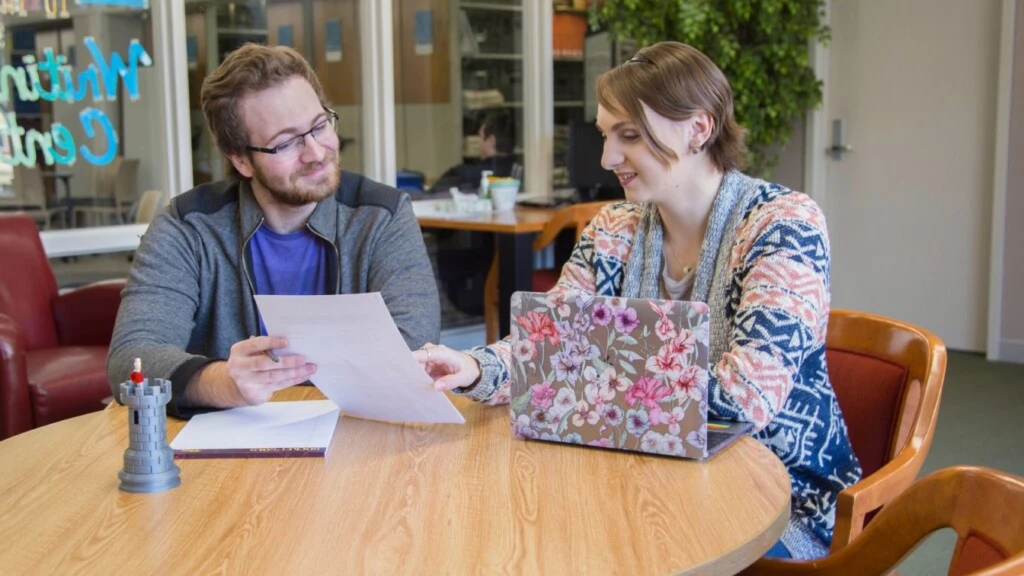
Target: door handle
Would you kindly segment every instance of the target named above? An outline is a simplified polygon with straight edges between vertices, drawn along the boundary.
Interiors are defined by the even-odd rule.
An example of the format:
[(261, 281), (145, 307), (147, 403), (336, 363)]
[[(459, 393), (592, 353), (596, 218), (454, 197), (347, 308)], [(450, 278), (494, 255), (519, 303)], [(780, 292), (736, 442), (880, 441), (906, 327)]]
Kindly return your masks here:
[(854, 146), (843, 143), (843, 120), (839, 118), (835, 118), (832, 124), (832, 143), (830, 147), (826, 148), (826, 152), (836, 160), (841, 160), (843, 153), (848, 153), (854, 151)]

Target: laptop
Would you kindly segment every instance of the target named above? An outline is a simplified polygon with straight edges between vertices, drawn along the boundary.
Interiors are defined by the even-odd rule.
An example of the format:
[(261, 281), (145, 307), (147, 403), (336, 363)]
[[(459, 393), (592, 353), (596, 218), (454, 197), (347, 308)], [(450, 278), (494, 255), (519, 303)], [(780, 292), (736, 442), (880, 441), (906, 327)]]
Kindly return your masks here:
[(702, 460), (715, 454), (753, 428), (750, 423), (708, 421), (707, 408), (709, 369), (710, 315), (706, 303), (596, 296), (582, 293), (554, 294), (516, 291), (511, 300), (511, 410), (513, 433), (519, 438), (568, 443)]

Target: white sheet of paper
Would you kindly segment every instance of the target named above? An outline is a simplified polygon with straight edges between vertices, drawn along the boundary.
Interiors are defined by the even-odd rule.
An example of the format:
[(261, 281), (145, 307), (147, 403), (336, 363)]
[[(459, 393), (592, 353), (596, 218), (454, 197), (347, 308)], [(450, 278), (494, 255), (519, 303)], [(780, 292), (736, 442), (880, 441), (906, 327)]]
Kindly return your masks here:
[(442, 423), (464, 423), (464, 418), (444, 394), (434, 389), (432, 380), (413, 357), (391, 316), (380, 293), (314, 296), (281, 296), (259, 295), (255, 297), (268, 334), (288, 337), (290, 347), (278, 354), (301, 354), (318, 367), (311, 381), (345, 413), (358, 417), (399, 422)]
[(311, 401), (271, 402), (256, 406), (242, 407), (196, 415), (191, 419), (170, 444), (171, 449), (178, 450), (270, 449), (279, 448), (328, 448), (338, 420), (338, 407), (329, 400)]

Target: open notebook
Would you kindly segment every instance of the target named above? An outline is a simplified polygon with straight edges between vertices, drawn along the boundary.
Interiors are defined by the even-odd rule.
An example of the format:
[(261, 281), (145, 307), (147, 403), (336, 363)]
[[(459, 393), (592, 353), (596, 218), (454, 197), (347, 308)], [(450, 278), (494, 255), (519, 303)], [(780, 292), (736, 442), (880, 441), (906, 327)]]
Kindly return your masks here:
[(323, 457), (327, 454), (339, 417), (339, 408), (329, 400), (272, 402), (256, 406), (243, 407), (195, 415), (170, 443), (175, 459), (233, 458)]

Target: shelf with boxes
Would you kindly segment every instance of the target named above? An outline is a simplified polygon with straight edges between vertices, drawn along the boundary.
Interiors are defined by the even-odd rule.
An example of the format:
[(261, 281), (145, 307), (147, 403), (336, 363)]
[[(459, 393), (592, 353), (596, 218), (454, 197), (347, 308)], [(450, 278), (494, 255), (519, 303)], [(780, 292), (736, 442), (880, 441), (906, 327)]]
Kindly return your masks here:
[[(523, 60), (522, 0), (453, 1), (459, 22), (454, 40), (458, 46), (452, 68), (458, 88), (463, 122), (463, 158), (473, 158), (471, 151), (478, 149), (478, 132), (480, 124), (490, 114), (506, 111), (513, 119), (516, 145), (514, 154), (521, 159), (523, 116), (522, 90)], [(553, 0), (553, 20), (554, 110), (555, 138), (553, 145), (556, 185), (565, 184), (564, 168), (569, 122), (583, 119), (585, 103), (584, 38), (588, 29), (588, 9), (590, 2), (577, 0), (572, 2)]]
[(554, 2), (552, 29), (552, 49), (554, 64), (554, 98), (555, 102), (554, 119), (553, 160), (553, 186), (562, 187), (568, 185), (568, 175), (566, 167), (566, 159), (568, 152), (569, 125), (573, 122), (584, 120), (586, 80), (585, 81), (584, 39), (588, 31), (588, 2), (578, 0), (574, 2)]
[(456, 62), (452, 69), (460, 88), (462, 125), (462, 154), (465, 161), (479, 157), (479, 127), (486, 118), (498, 114), (508, 114), (515, 139), (514, 152), (520, 162), (522, 157), (523, 59), (522, 0), (458, 1), (454, 0), (458, 19)]

